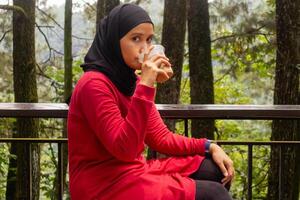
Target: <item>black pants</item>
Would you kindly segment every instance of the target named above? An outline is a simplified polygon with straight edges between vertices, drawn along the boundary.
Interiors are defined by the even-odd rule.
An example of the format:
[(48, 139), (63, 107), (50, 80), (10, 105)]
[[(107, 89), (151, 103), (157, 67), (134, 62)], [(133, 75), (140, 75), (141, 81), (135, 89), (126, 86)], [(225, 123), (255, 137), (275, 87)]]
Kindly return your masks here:
[(189, 176), (192, 178), (196, 181), (196, 195), (195, 200), (232, 200), (228, 192), (229, 188), (230, 188), (230, 184), (228, 184), (224, 187), (221, 183), (221, 181), (224, 177), (218, 166), (210, 159), (205, 159), (201, 164), (198, 170), (191, 175)]

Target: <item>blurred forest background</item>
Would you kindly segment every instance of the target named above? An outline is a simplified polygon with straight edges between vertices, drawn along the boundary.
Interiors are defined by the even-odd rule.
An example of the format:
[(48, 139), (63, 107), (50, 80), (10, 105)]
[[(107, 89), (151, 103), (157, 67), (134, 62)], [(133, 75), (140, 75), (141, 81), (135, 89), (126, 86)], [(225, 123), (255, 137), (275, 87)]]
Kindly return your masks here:
[[(148, 11), (155, 25), (155, 36), (154, 43), (162, 43), (166, 48), (166, 53), (172, 62), (175, 75), (169, 82), (157, 86), (156, 103), (201, 104), (299, 104), (300, 34), (300, 0), (152, 0), (121, 1), (117, 0), (61, 0), (57, 6), (49, 0), (0, 0), (0, 102), (47, 102), (58, 103), (65, 102), (71, 94), (72, 89), (83, 72), (80, 66), (87, 51), (93, 40), (97, 23), (111, 8), (120, 3), (136, 3)], [(255, 146), (253, 152), (253, 199), (278, 199), (278, 193), (282, 192), (282, 199), (291, 200), (299, 200), (300, 174), (300, 147), (282, 147), (284, 153), (281, 157), (284, 171), (278, 171), (278, 148), (266, 146)], [(205, 137), (217, 140), (241, 141), (300, 140), (300, 123), (295, 120), (277, 120), (273, 121), (251, 120), (191, 120), (189, 134), (194, 137)], [(0, 199), (26, 199), (27, 193), (24, 188), (28, 185), (26, 174), (22, 174), (26, 169), (29, 158), (25, 156), (29, 148), (21, 145), (0, 144)], [(44, 144), (32, 146), (33, 199), (56, 199), (57, 189), (57, 145)], [(0, 123), (0, 137), (30, 137), (53, 138), (66, 137), (66, 122), (61, 119), (21, 119), (1, 118)], [(247, 146), (223, 146), (234, 161), (237, 175), (231, 189), (231, 193), (234, 199), (247, 199)], [(183, 133), (184, 123), (180, 120), (175, 121), (165, 120), (171, 130), (177, 133)], [(68, 176), (65, 176), (65, 199), (69, 199), (68, 190)], [(282, 191), (278, 191), (278, 176), (283, 180)], [(67, 175), (67, 160), (64, 169)]]

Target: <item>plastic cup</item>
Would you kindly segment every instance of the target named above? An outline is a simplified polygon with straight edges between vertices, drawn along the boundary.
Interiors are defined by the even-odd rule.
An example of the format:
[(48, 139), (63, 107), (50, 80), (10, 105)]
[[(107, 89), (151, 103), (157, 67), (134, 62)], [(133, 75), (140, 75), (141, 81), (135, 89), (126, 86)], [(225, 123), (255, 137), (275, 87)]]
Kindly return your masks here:
[(150, 58), (158, 54), (161, 55), (165, 55), (165, 49), (162, 45), (156, 44), (157, 45), (152, 45), (154, 46), (153, 48), (149, 53), (148, 58)]
[[(165, 49), (162, 45), (156, 44), (157, 45), (152, 45), (154, 46), (152, 50), (150, 51), (148, 55), (148, 59), (149, 59), (155, 55), (159, 54), (161, 55), (165, 55)], [(142, 63), (143, 63), (145, 54), (145, 52), (142, 52), (139, 56), (139, 62)]]
[[(171, 67), (167, 67), (162, 64), (159, 68), (165, 71), (169, 77), (169, 78), (166, 78), (166, 77), (162, 75), (158, 75), (157, 78), (157, 82), (161, 83), (164, 82), (170, 78), (172, 75), (173, 77), (173, 71)], [(152, 46), (154, 46), (151, 51), (150, 51), (148, 55), (148, 59), (149, 59), (154, 56), (159, 54), (160, 55), (165, 55), (165, 49), (162, 45), (158, 44), (154, 45)], [(139, 58), (139, 62), (142, 63), (144, 59), (144, 53), (141, 53)]]

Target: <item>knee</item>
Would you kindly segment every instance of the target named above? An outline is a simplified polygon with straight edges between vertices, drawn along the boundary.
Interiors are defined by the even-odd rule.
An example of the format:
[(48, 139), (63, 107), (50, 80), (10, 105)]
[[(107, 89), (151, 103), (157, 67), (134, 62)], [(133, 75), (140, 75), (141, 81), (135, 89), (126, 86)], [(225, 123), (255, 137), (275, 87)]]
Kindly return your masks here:
[(224, 177), (221, 171), (218, 166), (217, 166), (213, 160), (209, 159), (205, 159), (202, 163), (197, 171), (193, 174), (190, 177), (196, 180), (204, 180), (215, 181), (220, 183), (221, 181)]
[[(214, 200), (230, 200), (232, 199), (229, 194), (229, 193), (223, 185), (217, 182), (211, 181), (206, 181), (205, 185), (206, 185), (204, 188), (200, 189), (199, 193), (200, 193), (202, 197), (203, 195), (203, 199)], [(200, 199), (202, 199), (201, 197)]]

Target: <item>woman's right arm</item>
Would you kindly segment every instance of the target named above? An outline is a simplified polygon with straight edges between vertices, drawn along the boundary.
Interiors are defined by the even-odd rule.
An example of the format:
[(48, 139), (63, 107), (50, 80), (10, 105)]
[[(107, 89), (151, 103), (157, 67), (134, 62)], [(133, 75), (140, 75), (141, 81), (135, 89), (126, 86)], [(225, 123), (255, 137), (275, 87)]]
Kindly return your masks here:
[(105, 81), (96, 79), (92, 79), (87, 82), (80, 91), (79, 98), (81, 110), (87, 122), (100, 141), (111, 154), (119, 160), (128, 161), (134, 160), (143, 147), (144, 143), (146, 125), (148, 120), (148, 114), (151, 110), (154, 104), (153, 101), (155, 93), (155, 89), (144, 85), (138, 84), (135, 92), (132, 98), (131, 104), (128, 108), (128, 113), (124, 118), (122, 116), (115, 97)]

